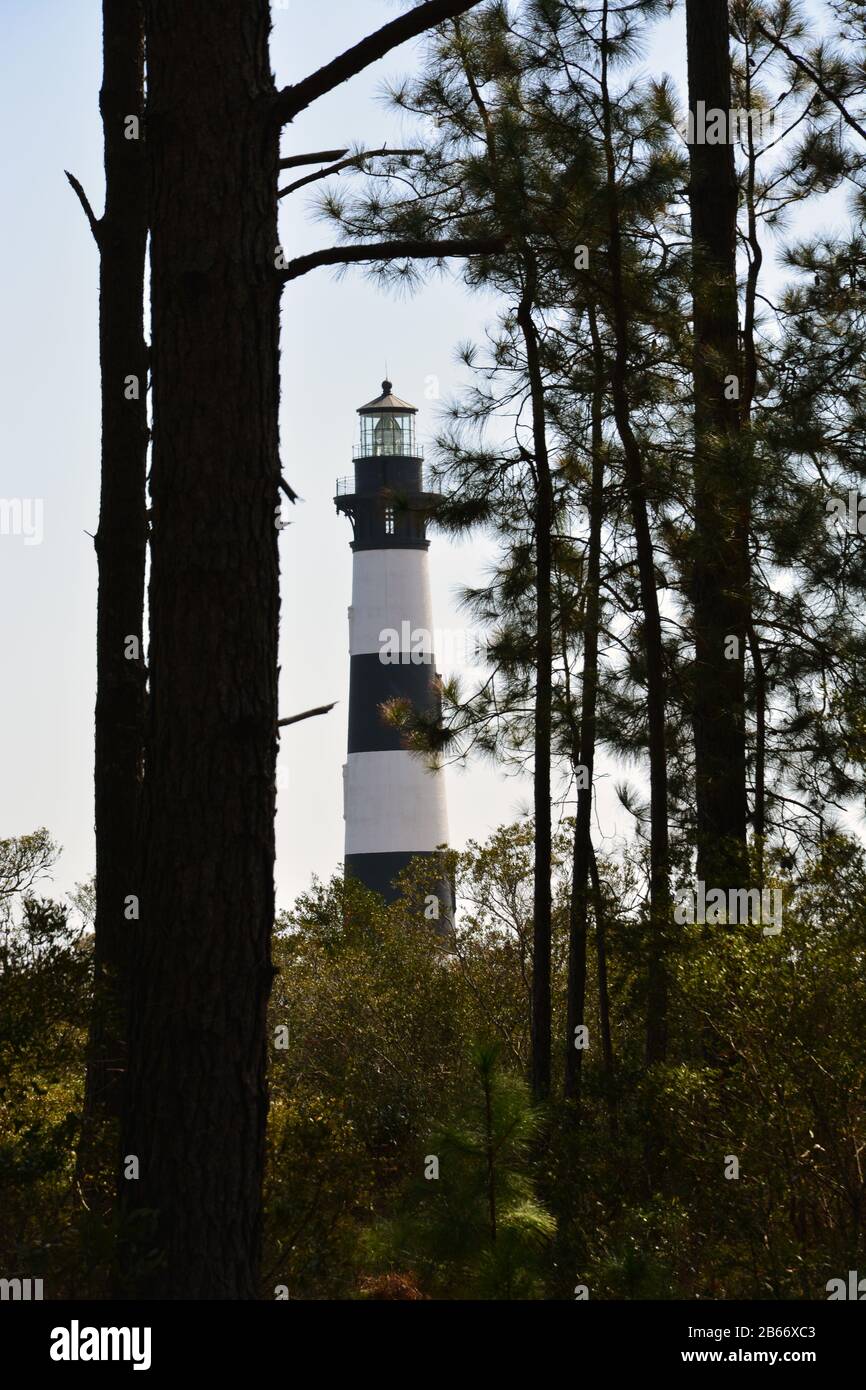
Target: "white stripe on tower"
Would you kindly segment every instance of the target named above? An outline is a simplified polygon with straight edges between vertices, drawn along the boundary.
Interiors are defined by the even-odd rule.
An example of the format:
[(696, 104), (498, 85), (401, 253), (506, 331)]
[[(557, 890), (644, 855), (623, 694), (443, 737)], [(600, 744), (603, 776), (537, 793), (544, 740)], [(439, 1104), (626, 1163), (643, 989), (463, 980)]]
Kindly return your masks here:
[(349, 755), (344, 775), (346, 816), (346, 854), (418, 853), (431, 851), (447, 843), (448, 833), (444, 783), (441, 773), (428, 771), (422, 761), (404, 750), (353, 753)]
[(382, 634), (390, 630), (399, 634), (401, 651), (410, 651), (410, 643), (406, 641), (404, 624), (408, 621), (410, 630), (421, 629), (432, 635), (432, 606), (429, 581), (428, 554), (426, 549), (363, 550), (354, 552), (352, 602), (350, 610), (350, 655), (380, 653), (384, 640)]

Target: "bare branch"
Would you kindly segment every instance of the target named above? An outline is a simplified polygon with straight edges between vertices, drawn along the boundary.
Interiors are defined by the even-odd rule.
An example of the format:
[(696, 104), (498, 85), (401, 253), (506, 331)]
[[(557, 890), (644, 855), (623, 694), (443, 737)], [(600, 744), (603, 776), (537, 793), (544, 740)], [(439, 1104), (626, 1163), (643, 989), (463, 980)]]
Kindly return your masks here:
[(287, 169), (322, 162), (337, 160), (348, 154), (348, 148), (315, 152), (291, 156), (280, 159), (278, 168)]
[(503, 252), (508, 246), (505, 237), (488, 237), (433, 240), (393, 240), (384, 242), (332, 247), (291, 260), (285, 269), (278, 273), (284, 282), (296, 279), (319, 267), (381, 260), (388, 261), (402, 259), (442, 259), (448, 257), (466, 257), (474, 255), (490, 255)]
[(361, 152), (355, 155), (332, 164), (327, 167), (314, 172), (299, 179), (279, 191), (277, 195), (278, 199), (297, 191), (303, 187), (350, 167), (358, 167), (369, 158), (377, 157), (419, 155), (424, 153), (423, 149), (390, 149), (386, 148)]
[(285, 727), (305, 720), (314, 717), (326, 714), (334, 708), (338, 702), (333, 702), (330, 704), (318, 707), (290, 717), (278, 720), (278, 727)]
[(295, 116), (320, 97), (354, 76), (404, 42), (445, 21), (464, 13), (478, 4), (480, 0), (427, 0), (384, 26), (297, 84), (283, 88), (275, 97), (274, 116), (281, 124), (291, 122)]
[(100, 222), (95, 215), (85, 192), (79, 180), (68, 171), (64, 171), (66, 177), (73, 190), (76, 194), (86, 216), (94, 239), (98, 247), (101, 245), (101, 233)]

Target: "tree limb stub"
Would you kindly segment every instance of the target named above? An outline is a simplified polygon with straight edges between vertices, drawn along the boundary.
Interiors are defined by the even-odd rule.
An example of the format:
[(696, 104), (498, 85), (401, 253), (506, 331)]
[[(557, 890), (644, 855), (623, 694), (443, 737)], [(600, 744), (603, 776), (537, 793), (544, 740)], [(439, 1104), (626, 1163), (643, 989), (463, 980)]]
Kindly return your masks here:
[(293, 716), (278, 720), (278, 727), (285, 727), (311, 718), (329, 713), (339, 702), (332, 702), (332, 703), (303, 712)]
[(79, 180), (68, 171), (64, 171), (66, 177), (77, 197), (87, 218), (92, 233), (97, 246), (100, 246), (101, 231), (99, 219), (95, 215), (85, 192)]

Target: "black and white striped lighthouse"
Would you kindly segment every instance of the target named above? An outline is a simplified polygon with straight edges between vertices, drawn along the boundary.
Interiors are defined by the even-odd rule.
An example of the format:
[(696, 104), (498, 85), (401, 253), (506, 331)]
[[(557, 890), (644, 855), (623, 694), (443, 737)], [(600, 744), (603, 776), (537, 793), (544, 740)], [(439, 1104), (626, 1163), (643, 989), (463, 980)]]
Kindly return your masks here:
[[(380, 710), (385, 701), (402, 697), (427, 714), (438, 712), (425, 512), (433, 498), (424, 486), (423, 453), (415, 443), (415, 408), (394, 395), (391, 381), (385, 380), (379, 397), (359, 409), (360, 441), (354, 450), (354, 477), (337, 481), (336, 507), (352, 521), (353, 583), (349, 613), (350, 665), (348, 756), (344, 771), (345, 871), (391, 901), (396, 895), (392, 880), (416, 856), (432, 857), (438, 869), (437, 852), (448, 840), (444, 777), (402, 746), (400, 731), (385, 724)], [(441, 900), (441, 919), (452, 918), (450, 887), (434, 874), (430, 888)]]

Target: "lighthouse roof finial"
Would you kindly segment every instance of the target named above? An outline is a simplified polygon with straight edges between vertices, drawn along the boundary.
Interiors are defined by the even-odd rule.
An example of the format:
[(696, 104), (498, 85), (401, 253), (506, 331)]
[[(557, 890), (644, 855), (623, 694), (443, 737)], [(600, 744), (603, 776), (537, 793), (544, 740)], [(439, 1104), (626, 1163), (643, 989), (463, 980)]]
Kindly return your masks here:
[(377, 414), (390, 411), (402, 413), (417, 413), (417, 408), (393, 394), (393, 384), (387, 377), (382, 383), (382, 395), (358, 409), (358, 414)]

